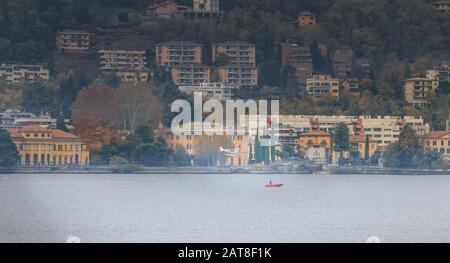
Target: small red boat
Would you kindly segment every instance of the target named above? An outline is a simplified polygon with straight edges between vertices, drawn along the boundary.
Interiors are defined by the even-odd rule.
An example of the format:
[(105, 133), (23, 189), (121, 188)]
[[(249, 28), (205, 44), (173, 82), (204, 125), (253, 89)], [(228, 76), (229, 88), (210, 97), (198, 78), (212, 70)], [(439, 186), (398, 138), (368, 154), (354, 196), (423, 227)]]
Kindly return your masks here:
[(278, 188), (283, 186), (285, 184), (268, 184), (264, 187), (273, 188)]
[(271, 180), (269, 183), (265, 185), (265, 187), (272, 188), (278, 188), (283, 186), (285, 184), (273, 184)]

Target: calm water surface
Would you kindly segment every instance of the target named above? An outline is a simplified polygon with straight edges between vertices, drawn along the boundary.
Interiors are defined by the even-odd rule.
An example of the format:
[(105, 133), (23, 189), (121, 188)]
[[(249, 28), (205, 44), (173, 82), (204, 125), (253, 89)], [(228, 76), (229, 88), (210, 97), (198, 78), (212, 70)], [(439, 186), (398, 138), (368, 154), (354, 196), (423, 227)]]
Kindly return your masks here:
[[(371, 236), (377, 236), (384, 242), (450, 242), (450, 176), (307, 175), (114, 175), (112, 179), (105, 175), (0, 175), (0, 242), (65, 242), (68, 236), (77, 236), (84, 242), (364, 242)], [(278, 189), (268, 189), (263, 186), (271, 179), (277, 183), (284, 183), (285, 187)]]

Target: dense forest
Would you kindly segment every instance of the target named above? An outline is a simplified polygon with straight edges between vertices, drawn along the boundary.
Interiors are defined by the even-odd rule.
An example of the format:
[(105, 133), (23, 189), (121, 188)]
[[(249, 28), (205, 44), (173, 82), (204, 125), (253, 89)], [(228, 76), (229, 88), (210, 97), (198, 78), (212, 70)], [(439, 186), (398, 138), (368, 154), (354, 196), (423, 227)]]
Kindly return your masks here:
[[(23, 96), (11, 94), (2, 84), (0, 88), (0, 95), (28, 107), (32, 106), (34, 111), (48, 110), (54, 113), (62, 112), (70, 117), (70, 106), (81, 88), (99, 80), (80, 65), (75, 68), (81, 72), (76, 76), (57, 75), (58, 62), (55, 58), (55, 32), (65, 29), (83, 29), (95, 34), (94, 48), (109, 47), (132, 48), (146, 50), (150, 69), (154, 69), (154, 47), (157, 43), (170, 40), (187, 40), (207, 44), (227, 40), (241, 40), (256, 44), (259, 75), (259, 86), (256, 92), (260, 97), (282, 96), (282, 112), (292, 114), (387, 114), (424, 116), (437, 129), (442, 129), (449, 113), (450, 101), (448, 89), (439, 91), (438, 96), (430, 98), (431, 106), (426, 109), (420, 110), (407, 106), (403, 101), (403, 80), (450, 59), (450, 14), (436, 12), (430, 4), (434, 1), (418, 0), (300, 0), (294, 1), (272, 0), (221, 0), (221, 7), (225, 14), (220, 19), (190, 20), (180, 18), (143, 21), (142, 15), (153, 0), (0, 0), (0, 63), (46, 63), (52, 71), (55, 81), (46, 84), (38, 91), (25, 88)], [(288, 41), (311, 47), (315, 72), (330, 72), (330, 54), (339, 47), (348, 46), (352, 47), (356, 57), (369, 59), (372, 67), (372, 80), (364, 85), (361, 98), (356, 98), (344, 93), (339, 101), (326, 100), (314, 101), (303, 94), (300, 86), (291, 83), (289, 73), (281, 72), (281, 43)], [(173, 86), (163, 74), (155, 74), (152, 86), (160, 86), (158, 96), (163, 102), (170, 100), (159, 94), (169, 94), (171, 99), (174, 95)], [(298, 14), (303, 11), (315, 12), (318, 17), (318, 25), (299, 29), (295, 22)], [(318, 44), (325, 45), (328, 53), (324, 55), (318, 51)], [(179, 4), (192, 5), (192, 0), (178, 0)], [(37, 99), (40, 94), (46, 94), (47, 98)], [(245, 97), (247, 93), (243, 92), (239, 95)], [(0, 102), (0, 107), (8, 105)]]

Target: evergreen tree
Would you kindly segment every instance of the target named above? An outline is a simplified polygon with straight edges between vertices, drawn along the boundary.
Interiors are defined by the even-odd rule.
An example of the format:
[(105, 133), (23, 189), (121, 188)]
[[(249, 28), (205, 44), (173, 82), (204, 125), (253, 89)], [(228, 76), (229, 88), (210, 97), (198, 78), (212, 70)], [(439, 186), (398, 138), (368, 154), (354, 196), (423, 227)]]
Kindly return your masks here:
[(0, 169), (5, 168), (11, 168), (16, 166), (19, 160), (19, 157), (18, 152), (16, 146), (12, 141), (8, 132), (4, 129), (0, 128)]

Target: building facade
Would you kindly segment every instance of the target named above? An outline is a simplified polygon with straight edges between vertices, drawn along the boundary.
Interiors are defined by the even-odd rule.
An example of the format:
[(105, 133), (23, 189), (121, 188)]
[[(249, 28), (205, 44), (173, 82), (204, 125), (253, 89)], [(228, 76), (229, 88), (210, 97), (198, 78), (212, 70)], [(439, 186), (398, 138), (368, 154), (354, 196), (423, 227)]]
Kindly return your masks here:
[(429, 152), (436, 152), (440, 154), (442, 159), (447, 162), (450, 161), (450, 132), (444, 131), (435, 131), (427, 134), (423, 136), (423, 147), (424, 151)]
[(0, 81), (4, 81), (8, 84), (33, 83), (42, 80), (49, 80), (49, 70), (44, 68), (44, 66), (40, 65), (30, 65), (8, 64), (0, 64)]
[(73, 53), (82, 53), (90, 51), (91, 40), (92, 34), (84, 31), (68, 30), (64, 30), (56, 34), (56, 45), (58, 50), (62, 52)]
[(168, 42), (166, 43), (158, 44), (156, 47), (156, 63), (160, 66), (171, 67), (183, 64), (202, 64), (203, 60), (203, 45), (189, 42)]
[(229, 65), (222, 66), (217, 68), (218, 77), (220, 82), (237, 86), (241, 88), (250, 88), (258, 86), (258, 75), (256, 67), (251, 65), (235, 64), (227, 64)]
[(189, 94), (193, 94), (195, 92), (201, 92), (203, 96), (208, 98), (211, 99), (215, 99), (223, 101), (227, 100), (232, 99), (233, 95), (233, 90), (238, 88), (236, 87), (228, 84), (218, 83), (202, 83), (198, 85), (183, 86), (183, 85), (179, 86), (179, 90), (182, 92)]
[(404, 81), (404, 91), (405, 101), (412, 106), (421, 108), (427, 106), (428, 102), (427, 100), (429, 96), (433, 95), (439, 85), (438, 81), (426, 78), (411, 78)]
[(211, 68), (208, 66), (200, 64), (179, 64), (181, 65), (174, 66), (170, 69), (172, 81), (173, 81), (175, 85), (179, 86), (181, 85), (185, 86), (192, 85), (199, 85), (202, 83), (211, 83)]
[(220, 11), (220, 0), (193, 0), (193, 11), (203, 13), (203, 12), (214, 13), (219, 13)]
[(312, 77), (313, 71), (313, 62), (311, 54), (309, 48), (307, 47), (300, 46), (296, 44), (290, 43), (281, 43), (282, 51), (282, 68), (285, 69), (289, 66), (294, 67), (297, 79), (300, 84), (305, 85), (307, 79)]
[(215, 63), (220, 55), (221, 54), (225, 54), (228, 59), (230, 64), (247, 64), (255, 66), (256, 64), (256, 46), (245, 42), (234, 42), (230, 41), (230, 42), (219, 43), (212, 46), (212, 62)]
[(314, 13), (308, 12), (303, 12), (299, 14), (298, 19), (298, 25), (299, 27), (303, 27), (307, 26), (314, 25), (318, 22), (316, 20), (316, 16)]
[[(368, 159), (377, 153), (378, 149), (378, 145), (376, 140), (359, 135), (351, 135), (349, 139), (350, 147), (353, 153), (357, 153), (360, 158), (364, 159)], [(366, 156), (366, 151), (367, 149), (368, 156)], [(367, 148), (366, 150), (366, 146), (367, 144)]]
[(147, 63), (146, 60), (145, 51), (123, 50), (99, 50), (98, 52), (100, 60), (101, 70), (104, 71), (128, 70), (144, 70)]
[(318, 98), (329, 97), (335, 99), (339, 99), (339, 80), (333, 78), (329, 75), (313, 75), (312, 78), (308, 78), (306, 82), (306, 91), (308, 95)]
[(89, 153), (87, 145), (83, 143), (80, 138), (72, 134), (59, 130), (48, 129), (40, 126), (26, 126), (19, 129), (8, 129), (12, 140), (16, 145), (20, 157), (19, 166), (65, 166), (69, 165), (80, 166), (85, 166), (89, 165)]
[(351, 77), (352, 72), (353, 60), (353, 52), (351, 48), (349, 47), (343, 47), (343, 48), (336, 50), (333, 54), (331, 58), (332, 65), (333, 69), (334, 77), (339, 79), (341, 81), (345, 80), (347, 78)]

